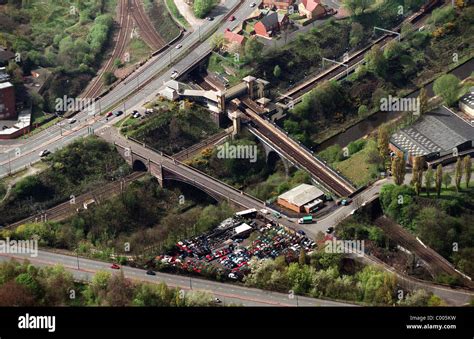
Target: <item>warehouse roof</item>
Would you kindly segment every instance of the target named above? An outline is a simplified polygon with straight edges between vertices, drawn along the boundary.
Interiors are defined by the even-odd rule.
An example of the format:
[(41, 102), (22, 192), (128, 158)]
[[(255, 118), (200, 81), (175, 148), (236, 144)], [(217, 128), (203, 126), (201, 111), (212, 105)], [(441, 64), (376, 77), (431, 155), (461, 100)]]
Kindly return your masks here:
[(468, 93), (461, 97), (460, 102), (466, 105), (471, 108), (474, 108), (474, 87), (472, 87)]
[(279, 198), (285, 200), (294, 205), (298, 206), (302, 206), (324, 195), (322, 191), (316, 187), (312, 185), (302, 184), (290, 190), (279, 196)]
[(414, 124), (393, 134), (390, 141), (400, 149), (405, 152), (409, 152), (412, 156), (421, 156), (436, 152), (448, 151), (469, 140), (474, 140), (474, 128), (454, 114), (454, 113), (444, 106), (426, 114)]

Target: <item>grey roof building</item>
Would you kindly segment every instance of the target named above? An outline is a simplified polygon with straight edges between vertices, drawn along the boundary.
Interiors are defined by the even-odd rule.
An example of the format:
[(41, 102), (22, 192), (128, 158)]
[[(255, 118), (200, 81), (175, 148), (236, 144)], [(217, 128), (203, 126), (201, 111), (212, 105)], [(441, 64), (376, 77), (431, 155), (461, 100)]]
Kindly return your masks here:
[(419, 156), (432, 157), (437, 157), (452, 153), (454, 148), (461, 150), (472, 147), (474, 139), (474, 129), (471, 125), (443, 106), (433, 111), (426, 114), (419, 120), (412, 125), (393, 134), (389, 144), (405, 154), (406, 158)]

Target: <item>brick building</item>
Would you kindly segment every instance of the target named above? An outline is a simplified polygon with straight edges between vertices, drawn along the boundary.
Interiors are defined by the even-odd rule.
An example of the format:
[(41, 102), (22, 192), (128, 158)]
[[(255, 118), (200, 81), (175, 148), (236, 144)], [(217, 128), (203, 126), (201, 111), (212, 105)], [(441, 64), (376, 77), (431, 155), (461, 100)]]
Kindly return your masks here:
[(0, 83), (0, 120), (16, 120), (17, 116), (16, 114), (15, 99), (15, 90), (13, 85), (9, 82)]

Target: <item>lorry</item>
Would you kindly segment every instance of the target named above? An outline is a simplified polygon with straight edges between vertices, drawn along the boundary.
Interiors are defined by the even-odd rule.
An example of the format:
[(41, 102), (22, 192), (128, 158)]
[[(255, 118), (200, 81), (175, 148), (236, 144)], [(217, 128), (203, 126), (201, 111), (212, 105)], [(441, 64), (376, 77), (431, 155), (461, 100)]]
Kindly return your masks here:
[(313, 218), (310, 214), (309, 216), (304, 216), (303, 218), (299, 218), (298, 221), (299, 224), (308, 224), (313, 223)]

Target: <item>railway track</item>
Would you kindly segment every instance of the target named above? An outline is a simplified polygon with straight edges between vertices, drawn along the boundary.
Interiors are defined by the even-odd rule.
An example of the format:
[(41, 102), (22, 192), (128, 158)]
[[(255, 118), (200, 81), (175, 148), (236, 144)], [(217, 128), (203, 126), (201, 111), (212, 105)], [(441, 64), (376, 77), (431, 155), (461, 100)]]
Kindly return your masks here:
[(144, 175), (144, 172), (134, 172), (128, 176), (123, 180), (109, 183), (95, 190), (83, 194), (75, 198), (74, 204), (69, 200), (63, 203), (57, 205), (41, 213), (36, 214), (11, 224), (4, 227), (5, 228), (12, 229), (26, 223), (45, 221), (61, 221), (83, 209), (83, 204), (93, 198), (95, 203), (109, 199), (117, 195), (131, 183)]
[[(303, 95), (311, 91), (319, 82), (331, 80), (345, 73), (347, 69), (352, 69), (356, 66), (364, 61), (365, 54), (375, 45), (379, 45), (384, 46), (392, 40), (397, 38), (397, 36), (393, 34), (384, 34), (369, 45), (349, 57), (345, 63), (347, 67), (340, 65), (334, 66), (323, 72), (317, 75), (311, 79), (297, 86), (278, 97), (277, 102), (288, 104), (290, 103), (295, 104), (301, 101)], [(424, 22), (424, 17), (435, 7), (440, 4), (440, 0), (431, 0), (419, 12), (415, 13), (392, 30), (396, 32), (400, 32), (401, 28), (404, 23), (411, 23), (415, 29), (422, 26)]]
[(325, 165), (308, 152), (304, 150), (292, 140), (289, 140), (287, 135), (281, 135), (273, 130), (274, 126), (269, 126), (269, 122), (265, 120), (259, 115), (259, 111), (255, 105), (251, 103), (251, 100), (245, 99), (241, 102), (249, 108), (244, 110), (244, 114), (248, 116), (254, 125), (255, 132), (260, 134), (271, 142), (296, 161), (297, 164), (308, 170), (313, 177), (326, 187), (341, 197), (346, 197), (352, 194), (356, 190), (353, 186), (340, 177)]
[(375, 220), (375, 224), (383, 230), (387, 235), (390, 238), (406, 249), (414, 253), (428, 264), (437, 274), (447, 274), (451, 276), (456, 276), (461, 277), (464, 284), (469, 287), (473, 287), (474, 284), (456, 271), (453, 265), (449, 263), (446, 259), (429, 247), (425, 247), (419, 242), (418, 242), (414, 236), (390, 219), (385, 216), (381, 216)]
[(119, 7), (119, 15), (118, 22), (120, 28), (117, 41), (110, 57), (102, 68), (99, 73), (92, 81), (86, 90), (81, 96), (83, 98), (94, 99), (100, 96), (103, 86), (103, 78), (104, 74), (113, 70), (114, 66), (113, 62), (117, 59), (123, 59), (127, 46), (129, 42), (133, 26), (130, 8), (130, 0), (120, 0)]
[(143, 39), (150, 47), (154, 51), (156, 51), (163, 47), (166, 43), (162, 37), (157, 33), (148, 15), (145, 13), (142, 1), (140, 0), (131, 0), (131, 8), (132, 16), (136, 25), (138, 26), (140, 34)]

